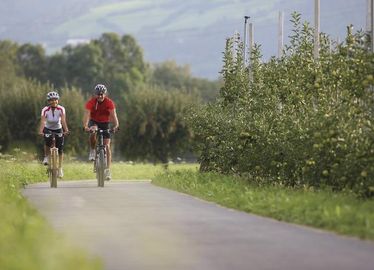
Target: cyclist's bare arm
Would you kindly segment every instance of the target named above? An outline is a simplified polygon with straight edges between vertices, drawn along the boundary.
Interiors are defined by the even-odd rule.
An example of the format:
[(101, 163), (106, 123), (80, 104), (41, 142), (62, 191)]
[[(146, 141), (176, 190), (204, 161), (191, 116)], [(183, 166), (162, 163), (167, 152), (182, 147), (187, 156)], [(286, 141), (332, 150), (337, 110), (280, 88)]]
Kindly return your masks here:
[(40, 135), (44, 135), (43, 131), (45, 126), (46, 118), (43, 114), (41, 117), (39, 128), (38, 134)]
[(90, 110), (85, 110), (85, 113), (83, 119), (83, 126), (86, 131), (88, 131), (88, 125), (90, 117)]
[(65, 114), (61, 115), (61, 122), (63, 129), (65, 133), (69, 133), (69, 130), (67, 125), (66, 118)]
[(115, 130), (117, 130), (119, 126), (119, 123), (118, 118), (116, 113), (116, 109), (114, 109), (110, 111), (110, 120), (113, 124), (114, 125), (113, 128)]

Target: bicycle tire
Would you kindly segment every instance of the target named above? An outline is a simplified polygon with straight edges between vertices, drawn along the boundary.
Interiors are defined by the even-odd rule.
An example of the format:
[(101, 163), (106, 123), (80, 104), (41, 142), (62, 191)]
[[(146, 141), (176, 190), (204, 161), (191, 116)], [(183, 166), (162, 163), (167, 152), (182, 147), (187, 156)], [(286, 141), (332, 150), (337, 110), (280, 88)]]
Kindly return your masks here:
[(100, 187), (104, 187), (104, 178), (105, 162), (105, 158), (104, 149), (100, 149), (98, 156), (97, 170), (97, 174), (98, 186)]
[(51, 183), (51, 188), (57, 188), (57, 181), (58, 167), (57, 163), (58, 157), (58, 152), (57, 148), (51, 148), (50, 158), (51, 162), (51, 178), (50, 185)]
[(57, 188), (57, 179), (58, 169), (52, 169), (51, 174), (51, 188)]
[(100, 170), (99, 159), (97, 156), (95, 162), (94, 160), (95, 164), (95, 170), (96, 176), (98, 187), (100, 187), (100, 182), (101, 184), (100, 177)]

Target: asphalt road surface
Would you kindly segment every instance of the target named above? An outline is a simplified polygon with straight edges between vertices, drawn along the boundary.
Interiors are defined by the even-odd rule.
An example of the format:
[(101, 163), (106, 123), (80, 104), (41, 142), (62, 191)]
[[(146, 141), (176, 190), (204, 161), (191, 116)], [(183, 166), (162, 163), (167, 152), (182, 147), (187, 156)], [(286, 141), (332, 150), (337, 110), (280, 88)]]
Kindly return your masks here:
[(105, 188), (98, 188), (95, 181), (59, 182), (58, 189), (50, 189), (47, 183), (29, 185), (22, 191), (25, 196), (53, 226), (75, 244), (102, 258), (106, 269), (112, 270), (247, 270), (278, 269), (282, 270), (333, 269), (346, 270), (374, 269), (374, 242), (360, 240), (301, 226), (289, 224), (229, 209), (186, 195), (155, 186), (148, 181), (116, 181), (106, 182)]

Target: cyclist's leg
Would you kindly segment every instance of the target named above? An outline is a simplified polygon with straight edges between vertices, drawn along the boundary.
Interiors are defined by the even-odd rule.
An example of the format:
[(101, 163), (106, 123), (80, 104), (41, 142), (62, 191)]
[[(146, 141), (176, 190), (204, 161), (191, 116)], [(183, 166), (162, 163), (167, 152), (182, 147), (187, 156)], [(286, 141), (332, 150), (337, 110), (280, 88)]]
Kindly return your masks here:
[[(94, 133), (90, 133), (89, 140), (89, 145), (91, 149), (95, 149), (96, 145), (96, 135)], [(90, 128), (94, 126), (98, 127), (98, 123), (94, 122), (96, 121), (90, 120), (88, 124), (89, 129)]]
[[(62, 169), (62, 165), (64, 158), (64, 140), (65, 142), (64, 136), (60, 136), (62, 137), (56, 135), (56, 146), (58, 149), (58, 170), (57, 177), (62, 178), (64, 177), (64, 173)], [(62, 130), (59, 130), (58, 133), (62, 133)]]
[[(52, 144), (52, 138), (51, 136), (49, 137), (44, 137), (44, 158), (43, 163), (44, 163), (48, 162), (48, 158), (50, 153), (50, 148)], [(44, 134), (48, 134), (51, 133), (51, 130), (44, 128), (43, 131)]]
[[(62, 137), (56, 136), (56, 147), (58, 148), (59, 160), (58, 166), (60, 170), (62, 168), (63, 158), (63, 152), (64, 142), (64, 138), (65, 137), (61, 136)], [(62, 133), (62, 130), (60, 130), (56, 132)]]
[(63, 152), (60, 152), (59, 150), (59, 154), (58, 157), (59, 155), (58, 170), (58, 177), (63, 178), (63, 170), (62, 166), (63, 162)]
[(46, 143), (45, 141), (44, 146), (44, 157), (47, 157), (49, 153), (49, 148)]
[(92, 133), (91, 132), (89, 139), (89, 144), (91, 149), (95, 149), (96, 145), (96, 135)]
[(59, 150), (59, 161), (58, 167), (61, 168), (62, 168), (63, 160), (63, 152), (61, 152), (61, 154)]
[(107, 169), (109, 169), (111, 164), (111, 151), (110, 142), (111, 142), (110, 138), (108, 139), (109, 138), (105, 138), (104, 141), (104, 145), (106, 146), (107, 160)]
[[(95, 159), (95, 155), (96, 141), (96, 134), (94, 133), (90, 133), (89, 138), (89, 160), (93, 160)], [(91, 128), (95, 126), (96, 127), (98, 126), (96, 122), (92, 120), (90, 120), (88, 124), (88, 127)]]
[(104, 144), (106, 148), (106, 156), (107, 160), (106, 165), (107, 165), (104, 174), (105, 172), (105, 179), (107, 180), (111, 180), (111, 171), (110, 173), (111, 157), (112, 156), (111, 154), (110, 139), (106, 138), (104, 140)]

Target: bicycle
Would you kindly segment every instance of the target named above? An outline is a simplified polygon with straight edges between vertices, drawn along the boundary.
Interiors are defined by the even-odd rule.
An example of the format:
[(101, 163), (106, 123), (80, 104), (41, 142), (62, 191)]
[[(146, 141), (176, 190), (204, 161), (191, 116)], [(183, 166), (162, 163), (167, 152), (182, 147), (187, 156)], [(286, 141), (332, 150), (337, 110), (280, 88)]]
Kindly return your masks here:
[(48, 137), (52, 136), (52, 144), (50, 148), (50, 152), (48, 158), (48, 164), (47, 173), (49, 177), (50, 185), (51, 188), (57, 188), (57, 177), (59, 168), (58, 167), (58, 149), (56, 146), (56, 136), (61, 137), (65, 134), (62, 133), (54, 132), (44, 133), (45, 138), (50, 138)]
[(106, 133), (112, 133), (115, 131), (112, 129), (99, 129), (91, 131), (92, 133), (96, 133), (97, 139), (95, 155), (95, 159), (93, 163), (94, 167), (94, 172), (96, 173), (96, 177), (98, 182), (98, 187), (104, 187), (105, 177), (104, 173), (106, 168), (107, 168), (107, 154), (106, 145), (104, 145), (104, 141), (103, 134)]

